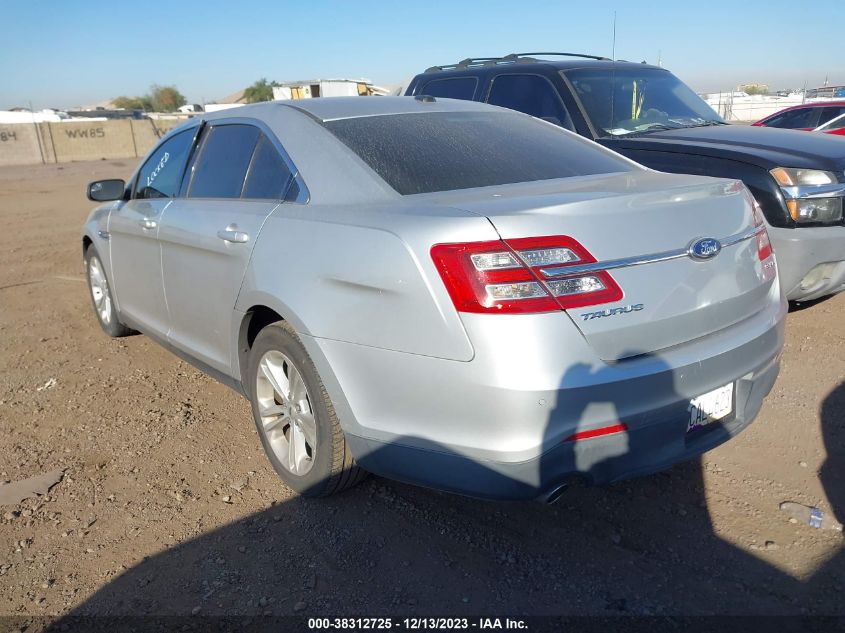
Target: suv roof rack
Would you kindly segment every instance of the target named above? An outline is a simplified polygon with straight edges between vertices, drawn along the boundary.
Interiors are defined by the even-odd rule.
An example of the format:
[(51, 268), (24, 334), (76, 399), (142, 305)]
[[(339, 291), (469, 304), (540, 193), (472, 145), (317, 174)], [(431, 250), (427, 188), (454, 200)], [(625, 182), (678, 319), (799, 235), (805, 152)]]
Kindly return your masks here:
[(467, 58), (455, 64), (450, 64), (430, 67), (424, 72), (431, 72), (447, 70), (453, 70), (479, 66), (492, 66), (500, 64), (515, 63), (535, 63), (544, 61), (535, 58), (535, 56), (552, 56), (573, 57), (604, 61), (611, 61), (606, 57), (576, 53), (546, 52), (534, 52), (532, 53), (513, 53), (500, 57), (489, 57)]
[[(531, 53), (513, 53), (508, 55), (503, 58), (508, 60), (520, 58), (532, 58), (535, 56), (558, 56), (584, 58), (589, 59), (605, 61), (611, 61), (607, 57), (576, 53), (548, 52), (535, 52)], [(533, 60), (537, 62), (541, 60)]]
[(467, 58), (457, 63), (430, 67), (424, 72), (430, 72), (442, 70), (448, 70), (466, 68), (474, 66), (493, 65), (502, 60), (504, 58), (498, 57), (484, 57), (480, 58)]

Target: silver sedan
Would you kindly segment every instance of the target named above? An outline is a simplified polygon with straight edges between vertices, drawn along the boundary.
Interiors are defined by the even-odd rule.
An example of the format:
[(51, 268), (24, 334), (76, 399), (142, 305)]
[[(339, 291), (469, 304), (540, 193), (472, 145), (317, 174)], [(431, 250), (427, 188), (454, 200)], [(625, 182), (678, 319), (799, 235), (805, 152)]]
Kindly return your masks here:
[(82, 244), (96, 317), (111, 337), (142, 332), (246, 396), (270, 462), (288, 486), (306, 495), (331, 495), (357, 482), (367, 471), (444, 490), (491, 498), (554, 498), (574, 478), (603, 483), (655, 471), (700, 454), (737, 434), (753, 420), (777, 376), (786, 310), (766, 229), (754, 201), (741, 182), (657, 173), (546, 122), (484, 104), (426, 97), (312, 99), (262, 104), (204, 115), (164, 137), (128, 180), (99, 181), (89, 185), (88, 198), (102, 203), (84, 223)]

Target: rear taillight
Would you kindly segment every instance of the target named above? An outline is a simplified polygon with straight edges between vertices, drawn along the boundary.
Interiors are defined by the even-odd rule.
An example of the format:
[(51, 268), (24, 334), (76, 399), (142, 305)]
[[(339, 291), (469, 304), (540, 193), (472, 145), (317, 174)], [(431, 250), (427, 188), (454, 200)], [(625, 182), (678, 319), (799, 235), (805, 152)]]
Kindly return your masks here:
[(564, 271), (568, 267), (596, 262), (595, 258), (572, 237), (554, 236), (497, 241), (443, 244), (435, 245), (431, 250), (432, 258), (458, 311), (480, 313), (530, 313), (554, 311), (617, 301), (623, 297), (622, 290), (605, 270), (548, 278), (540, 270)]
[(752, 204), (754, 223), (755, 227), (763, 227), (756, 235), (758, 254), (758, 259), (762, 262), (772, 256), (773, 251), (767, 230), (764, 223), (762, 210), (756, 200), (749, 194)]

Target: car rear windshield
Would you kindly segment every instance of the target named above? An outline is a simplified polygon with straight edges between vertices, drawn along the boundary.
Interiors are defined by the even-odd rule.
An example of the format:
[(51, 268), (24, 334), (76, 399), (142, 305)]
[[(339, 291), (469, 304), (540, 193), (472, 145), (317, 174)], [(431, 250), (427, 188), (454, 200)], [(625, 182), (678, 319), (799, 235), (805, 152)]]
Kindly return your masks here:
[(558, 127), (521, 114), (504, 112), (433, 112), (363, 117), (328, 121), (323, 124), (394, 189), (403, 195), (435, 192), (597, 174), (632, 171), (633, 167), (620, 157)]

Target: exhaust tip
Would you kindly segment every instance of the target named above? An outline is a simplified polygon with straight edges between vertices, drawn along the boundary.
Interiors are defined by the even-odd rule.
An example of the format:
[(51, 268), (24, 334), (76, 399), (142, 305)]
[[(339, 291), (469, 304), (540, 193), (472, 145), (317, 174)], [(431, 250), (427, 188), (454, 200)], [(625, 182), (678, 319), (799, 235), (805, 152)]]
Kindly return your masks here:
[(563, 495), (567, 491), (571, 489), (576, 490), (590, 486), (592, 483), (590, 476), (582, 473), (572, 474), (567, 476), (557, 484), (548, 492), (538, 497), (538, 500), (548, 505), (556, 503)]
[(543, 502), (548, 505), (551, 505), (557, 502), (563, 494), (567, 491), (569, 487), (569, 483), (563, 483), (552, 490), (549, 494), (545, 496)]

